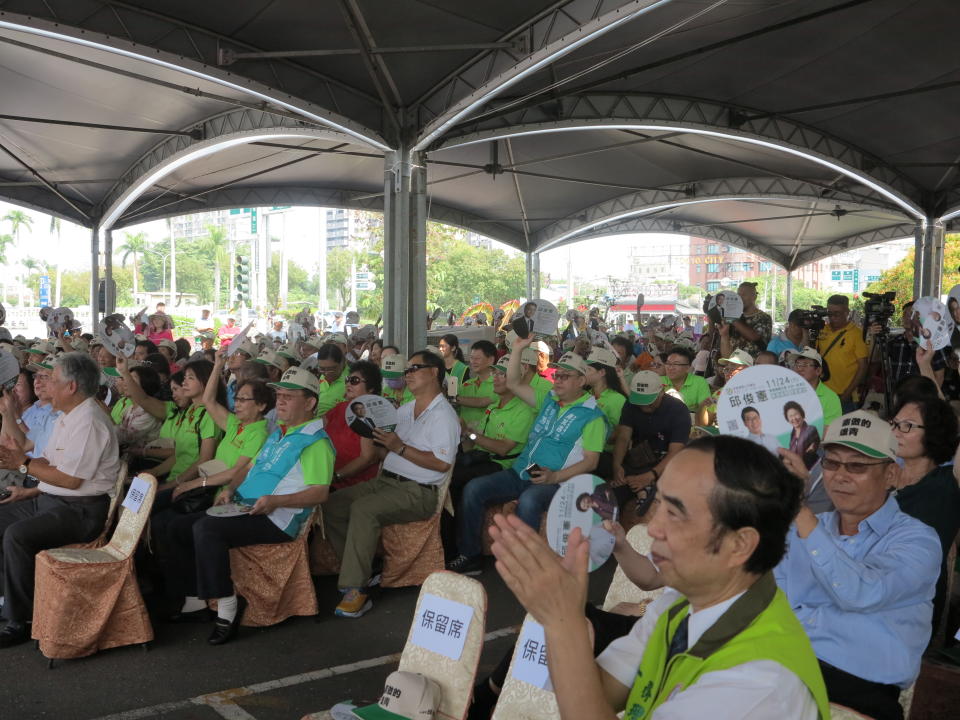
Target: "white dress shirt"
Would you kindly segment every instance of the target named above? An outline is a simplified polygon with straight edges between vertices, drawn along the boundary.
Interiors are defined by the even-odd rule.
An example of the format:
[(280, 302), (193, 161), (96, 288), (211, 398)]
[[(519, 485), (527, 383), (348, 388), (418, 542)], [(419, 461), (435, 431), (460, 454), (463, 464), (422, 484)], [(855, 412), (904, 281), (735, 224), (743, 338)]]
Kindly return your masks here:
[(75, 489), (63, 488), (40, 481), (37, 487), (45, 494), (65, 496), (90, 496), (109, 493), (115, 485), (120, 468), (119, 447), (114, 424), (107, 414), (101, 410), (93, 397), (87, 399), (67, 413), (61, 414), (43, 454), (52, 467), (68, 475), (82, 479), (81, 485)]
[[(397, 411), (398, 422), (395, 432), (406, 445), (417, 450), (432, 452), (438, 460), (454, 465), (460, 434), (459, 417), (442, 394), (438, 394), (423, 412), (414, 420), (414, 412), (416, 401), (408, 402), (400, 406)], [(446, 473), (425, 468), (416, 464), (394, 452), (388, 452), (383, 465), (383, 469), (425, 485), (440, 485)]]
[[(742, 664), (729, 669), (704, 673), (693, 685), (674, 695), (655, 710), (650, 720), (688, 720), (692, 718), (709, 718), (713, 720), (767, 720), (780, 718), (794, 720), (818, 720), (818, 710), (815, 700), (801, 679), (781, 664), (770, 660), (760, 660)], [(634, 626), (629, 634), (612, 642), (597, 659), (599, 666), (625, 687), (632, 688), (647, 643), (660, 615), (682, 596), (675, 590), (666, 587), (663, 593), (647, 607), (644, 615)], [(700, 638), (741, 595), (737, 595), (719, 604), (689, 614), (688, 648), (696, 644)]]

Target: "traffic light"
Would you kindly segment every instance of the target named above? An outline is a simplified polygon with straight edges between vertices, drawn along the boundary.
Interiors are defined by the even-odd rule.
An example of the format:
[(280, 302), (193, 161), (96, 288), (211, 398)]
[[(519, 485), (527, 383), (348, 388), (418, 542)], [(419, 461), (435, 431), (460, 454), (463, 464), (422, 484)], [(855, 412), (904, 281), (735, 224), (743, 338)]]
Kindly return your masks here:
[(236, 261), (236, 277), (235, 284), (236, 300), (238, 304), (242, 304), (251, 305), (250, 266), (250, 261), (249, 257), (241, 256), (237, 256)]

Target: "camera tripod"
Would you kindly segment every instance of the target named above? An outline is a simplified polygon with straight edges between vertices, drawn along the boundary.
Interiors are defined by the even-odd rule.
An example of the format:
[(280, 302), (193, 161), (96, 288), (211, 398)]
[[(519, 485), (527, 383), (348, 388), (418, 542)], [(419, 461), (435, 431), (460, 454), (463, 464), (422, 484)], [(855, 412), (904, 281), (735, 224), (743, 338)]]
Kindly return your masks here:
[[(868, 369), (876, 366), (875, 363), (879, 362), (883, 384), (884, 407), (883, 414), (887, 414), (893, 409), (893, 377), (889, 352), (889, 330), (884, 326), (880, 331), (874, 335), (872, 348), (868, 360)], [(867, 395), (870, 379), (868, 374), (858, 389), (862, 407)]]

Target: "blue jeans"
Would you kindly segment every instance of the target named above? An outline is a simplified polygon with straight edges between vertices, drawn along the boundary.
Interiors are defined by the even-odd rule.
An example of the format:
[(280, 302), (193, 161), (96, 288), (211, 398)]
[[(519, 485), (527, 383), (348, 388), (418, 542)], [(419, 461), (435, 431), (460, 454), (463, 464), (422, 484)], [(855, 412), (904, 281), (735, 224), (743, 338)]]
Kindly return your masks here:
[(457, 519), (459, 527), (458, 538), (458, 552), (469, 558), (481, 555), (483, 523), (487, 506), (506, 502), (520, 498), (516, 513), (519, 518), (535, 530), (539, 530), (541, 516), (548, 508), (552, 499), (558, 488), (558, 484), (538, 485), (522, 479), (516, 471), (509, 469), (476, 478), (465, 485)]

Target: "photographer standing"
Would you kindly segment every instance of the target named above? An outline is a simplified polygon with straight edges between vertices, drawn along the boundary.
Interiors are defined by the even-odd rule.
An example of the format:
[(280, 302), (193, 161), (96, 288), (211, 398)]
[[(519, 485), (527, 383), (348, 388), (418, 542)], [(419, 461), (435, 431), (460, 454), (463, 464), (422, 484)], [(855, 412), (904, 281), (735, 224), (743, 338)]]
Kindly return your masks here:
[[(902, 306), (902, 321), (903, 333), (890, 336), (887, 343), (887, 350), (890, 361), (890, 372), (891, 392), (902, 379), (914, 375), (922, 375), (916, 357), (918, 346), (912, 330), (911, 317), (914, 301), (909, 301)], [(948, 358), (946, 349), (932, 351), (932, 367), (935, 380), (938, 386), (942, 385)], [(875, 323), (869, 327), (870, 336), (876, 335), (881, 329), (880, 323)]]
[(854, 393), (864, 380), (867, 370), (869, 351), (863, 339), (860, 326), (849, 321), (849, 299), (843, 295), (832, 295), (828, 300), (828, 323), (818, 337), (816, 349), (823, 359), (829, 363), (830, 377), (825, 384), (840, 397), (843, 413), (852, 412), (857, 406), (853, 399)]
[(743, 315), (731, 323), (722, 323), (718, 326), (721, 339), (721, 352), (723, 357), (730, 357), (734, 350), (741, 349), (754, 357), (761, 351), (766, 349), (772, 334), (772, 319), (768, 314), (760, 310), (756, 305), (757, 293), (757, 284), (753, 282), (742, 282), (739, 286), (737, 292), (743, 304)]

